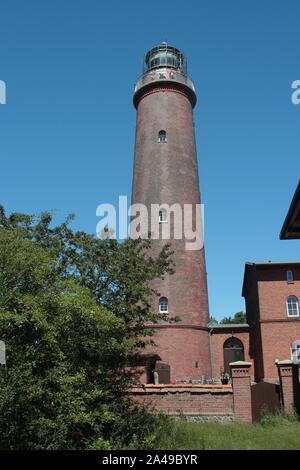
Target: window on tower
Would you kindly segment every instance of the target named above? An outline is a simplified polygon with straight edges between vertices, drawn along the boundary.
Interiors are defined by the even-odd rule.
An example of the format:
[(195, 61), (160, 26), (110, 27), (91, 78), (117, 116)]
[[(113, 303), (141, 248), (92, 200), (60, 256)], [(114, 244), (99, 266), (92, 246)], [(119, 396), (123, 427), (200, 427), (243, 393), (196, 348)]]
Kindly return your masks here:
[(165, 297), (161, 297), (159, 301), (159, 312), (162, 313), (168, 313), (168, 299)]
[(288, 270), (287, 273), (287, 282), (292, 282), (294, 281), (293, 272), (290, 270)]
[(289, 317), (299, 316), (299, 310), (298, 301), (297, 297), (293, 296), (289, 296), (287, 299), (287, 313)]
[(291, 346), (291, 358), (294, 363), (299, 364), (300, 364), (300, 340), (296, 340), (298, 341), (294, 341)]
[(160, 130), (158, 134), (158, 142), (163, 143), (163, 142), (167, 142), (167, 140), (166, 131), (162, 130)]
[(160, 223), (167, 222), (167, 211), (165, 209), (161, 209), (160, 211), (159, 209), (159, 221)]

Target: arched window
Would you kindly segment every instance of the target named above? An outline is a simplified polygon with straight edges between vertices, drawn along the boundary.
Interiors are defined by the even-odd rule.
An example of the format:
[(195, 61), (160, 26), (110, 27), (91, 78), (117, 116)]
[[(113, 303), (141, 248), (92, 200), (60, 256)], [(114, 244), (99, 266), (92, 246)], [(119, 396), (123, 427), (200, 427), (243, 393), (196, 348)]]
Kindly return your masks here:
[(160, 130), (158, 134), (158, 142), (167, 142), (167, 140), (166, 131), (164, 130)]
[(163, 209), (159, 210), (159, 221), (160, 223), (165, 222), (167, 222), (167, 213), (166, 209)]
[(244, 347), (242, 342), (238, 339), (234, 337), (231, 337), (225, 341), (223, 346), (224, 360), (224, 372), (230, 373), (230, 368), (229, 364), (232, 362), (240, 361), (244, 361)]
[(290, 270), (288, 270), (287, 273), (287, 282), (292, 282), (294, 281), (293, 272)]
[(159, 312), (162, 313), (168, 313), (168, 299), (165, 297), (161, 297), (159, 301)]
[(291, 358), (294, 363), (300, 364), (300, 340), (296, 340), (298, 341), (294, 341), (291, 346)]
[(299, 316), (299, 310), (298, 301), (297, 297), (293, 296), (289, 296), (287, 299), (286, 304), (287, 302), (287, 315), (290, 317)]

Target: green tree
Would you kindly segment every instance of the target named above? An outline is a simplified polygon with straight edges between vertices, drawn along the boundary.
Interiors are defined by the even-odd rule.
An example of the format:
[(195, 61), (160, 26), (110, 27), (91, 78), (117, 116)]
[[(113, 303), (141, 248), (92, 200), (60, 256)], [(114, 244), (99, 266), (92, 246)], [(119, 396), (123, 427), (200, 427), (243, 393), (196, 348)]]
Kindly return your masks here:
[(233, 316), (225, 317), (218, 323), (222, 324), (242, 324), (246, 323), (246, 313), (242, 311), (238, 311), (240, 312), (236, 312)]
[[(167, 246), (155, 260), (147, 256), (148, 241), (130, 240), (120, 244), (113, 240), (99, 240), (88, 234), (72, 231), (68, 220), (59, 226), (51, 228), (51, 216), (47, 213), (36, 219), (28, 215), (14, 214), (7, 218), (2, 208), (0, 214), (0, 339), (5, 341), (7, 348), (7, 374), (4, 368), (0, 368), (0, 449), (72, 449), (126, 447), (134, 442), (141, 447), (146, 446), (156, 420), (143, 409), (132, 406), (127, 395), (128, 389), (135, 379), (126, 366), (139, 355), (145, 345), (145, 336), (148, 332), (144, 324), (150, 320), (158, 321), (158, 315), (150, 312), (149, 297), (154, 294), (149, 285), (150, 280), (172, 270), (169, 264), (170, 251)], [(126, 425), (134, 422), (135, 428)]]

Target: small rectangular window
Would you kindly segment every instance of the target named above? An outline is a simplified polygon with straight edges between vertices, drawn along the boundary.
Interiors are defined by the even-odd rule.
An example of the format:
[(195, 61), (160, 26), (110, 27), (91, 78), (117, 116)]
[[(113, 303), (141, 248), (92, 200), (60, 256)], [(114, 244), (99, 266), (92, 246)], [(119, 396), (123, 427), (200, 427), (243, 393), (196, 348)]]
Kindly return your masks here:
[(163, 209), (159, 211), (159, 221), (160, 223), (165, 222), (167, 222), (167, 211), (164, 209)]
[(297, 364), (300, 364), (300, 341), (298, 340), (292, 343), (291, 352), (292, 353), (291, 356), (292, 361)]
[(290, 270), (288, 270), (287, 273), (287, 282), (293, 282), (294, 280), (293, 272)]
[(166, 297), (162, 297), (159, 302), (159, 312), (162, 313), (168, 313), (168, 299)]
[(162, 130), (160, 132), (159, 130), (158, 138), (158, 142), (167, 142), (167, 140), (166, 131)]

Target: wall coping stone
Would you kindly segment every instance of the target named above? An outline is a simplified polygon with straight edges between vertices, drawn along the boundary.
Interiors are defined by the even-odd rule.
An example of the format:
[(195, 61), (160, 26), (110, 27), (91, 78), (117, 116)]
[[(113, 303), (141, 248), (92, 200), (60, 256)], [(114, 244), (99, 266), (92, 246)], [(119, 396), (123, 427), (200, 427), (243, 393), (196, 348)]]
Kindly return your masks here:
[(229, 363), (229, 366), (232, 367), (251, 367), (252, 363), (251, 362), (241, 361), (235, 361), (237, 362), (233, 362)]
[(285, 359), (287, 360), (275, 361), (275, 364), (278, 366), (291, 366), (293, 363), (293, 361), (289, 359)]
[(193, 393), (200, 393), (204, 394), (207, 393), (222, 394), (233, 393), (232, 384), (224, 385), (213, 385), (191, 384), (180, 384), (176, 385), (170, 384), (171, 385), (163, 384), (143, 384), (140, 386), (132, 387), (129, 391), (130, 394), (144, 394), (151, 393), (155, 394), (160, 393), (166, 394), (171, 393), (182, 393), (186, 392)]

